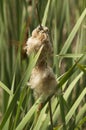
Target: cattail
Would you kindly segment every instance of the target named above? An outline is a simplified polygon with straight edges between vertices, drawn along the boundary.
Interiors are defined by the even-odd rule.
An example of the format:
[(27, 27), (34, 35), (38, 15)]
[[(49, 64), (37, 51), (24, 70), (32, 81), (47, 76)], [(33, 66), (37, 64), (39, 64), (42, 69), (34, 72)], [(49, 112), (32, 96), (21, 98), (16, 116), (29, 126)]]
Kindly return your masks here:
[(35, 90), (34, 91), (34, 95), (36, 100), (39, 96), (41, 96), (42, 94), (45, 99), (52, 94), (55, 93), (56, 89), (56, 87), (57, 83), (56, 78), (51, 68), (52, 67), (50, 67), (47, 65), (43, 65), (41, 66), (37, 66), (34, 68), (33, 69), (31, 75), (30, 81), (31, 89)]
[(43, 29), (39, 28), (41, 27), (39, 25), (37, 28), (33, 30), (32, 35), (30, 38), (29, 37), (26, 43), (26, 47), (25, 47), (27, 55), (29, 55), (33, 52), (37, 53), (41, 46), (44, 46), (42, 52), (43, 55), (46, 55), (44, 54), (48, 55), (52, 53), (52, 46), (50, 41), (49, 34), (48, 35), (49, 31), (47, 27), (43, 27), (42, 25)]
[(41, 96), (43, 96), (43, 100), (46, 99), (46, 98), (54, 93), (55, 93), (56, 89), (56, 87), (57, 83), (56, 78), (53, 72), (51, 67), (49, 67), (48, 59), (50, 59), (50, 55), (52, 54), (52, 49), (53, 51), (49, 36), (49, 31), (47, 27), (39, 26), (37, 28), (33, 30), (32, 35), (30, 38), (29, 37), (26, 43), (26, 47), (25, 48), (27, 55), (29, 55), (33, 52), (37, 53), (42, 45), (43, 47), (43, 48), (40, 55), (36, 65), (33, 69), (31, 75), (29, 83), (30, 83), (31, 89), (33, 89), (34, 93), (34, 96), (36, 100), (39, 96), (43, 95)]

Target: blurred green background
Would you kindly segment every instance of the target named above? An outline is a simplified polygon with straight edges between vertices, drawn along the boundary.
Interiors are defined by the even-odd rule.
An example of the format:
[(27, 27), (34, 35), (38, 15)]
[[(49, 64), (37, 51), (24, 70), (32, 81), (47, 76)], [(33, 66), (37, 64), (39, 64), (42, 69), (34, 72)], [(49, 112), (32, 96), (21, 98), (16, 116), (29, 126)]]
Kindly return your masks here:
[[(32, 69), (36, 63), (37, 59), (38, 59), (39, 53), (34, 57), (33, 55), (27, 57), (23, 49), (27, 40), (34, 28), (36, 28), (39, 24), (36, 8), (36, 2), (39, 10), (39, 15), (41, 20), (41, 24), (48, 27), (50, 32), (50, 36), (54, 51), (51, 61), (53, 70), (57, 78), (58, 83), (57, 90), (57, 95), (52, 99), (53, 101), (51, 104), (52, 109), (53, 127), (54, 130), (86, 130), (86, 0), (26, 0), (0, 0), (0, 120), (1, 124), (0, 126), (0, 130), (43, 130), (52, 130), (50, 123), (48, 104), (44, 106), (36, 122), (35, 121), (36, 116), (35, 112), (38, 104), (34, 103), (32, 91), (27, 86), (27, 82), (29, 79)], [(58, 87), (62, 91), (64, 91), (64, 94), (58, 94)]]

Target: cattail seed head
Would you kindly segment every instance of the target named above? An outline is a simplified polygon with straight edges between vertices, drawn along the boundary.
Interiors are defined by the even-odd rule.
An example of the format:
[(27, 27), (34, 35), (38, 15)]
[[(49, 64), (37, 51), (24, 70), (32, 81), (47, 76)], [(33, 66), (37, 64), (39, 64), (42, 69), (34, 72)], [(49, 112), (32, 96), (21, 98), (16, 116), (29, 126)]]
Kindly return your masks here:
[(42, 45), (44, 46), (42, 51), (42, 55), (43, 53), (47, 55), (48, 54), (52, 53), (52, 46), (50, 41), (49, 34), (48, 35), (49, 31), (47, 27), (43, 27), (42, 25), (43, 29), (39, 28), (41, 27), (39, 25), (37, 28), (33, 30), (32, 35), (30, 38), (29, 37), (26, 43), (26, 47), (25, 47), (27, 55), (29, 55), (33, 52), (36, 52), (36, 54)]
[(26, 43), (26, 47), (25, 48), (27, 55), (29, 55), (33, 52), (37, 53), (42, 46), (43, 46), (41, 53), (39, 57), (36, 65), (33, 69), (31, 75), (29, 83), (34, 92), (34, 96), (36, 100), (39, 96), (43, 95), (44, 98), (46, 99), (46, 98), (54, 93), (55, 93), (56, 89), (57, 83), (56, 79), (51, 67), (49, 67), (48, 63), (48, 59), (50, 59), (50, 55), (52, 55), (52, 47), (49, 36), (49, 31), (47, 27), (42, 26), (38, 26), (37, 28), (33, 30), (32, 35), (30, 38), (29, 37)]
[(57, 83), (56, 78), (52, 70), (49, 66), (40, 66), (42, 67), (36, 66), (37, 67), (33, 68), (31, 75), (30, 81), (31, 89), (35, 90), (34, 91), (34, 95), (36, 99), (37, 98), (41, 95), (42, 95), (46, 98), (52, 94), (55, 93), (56, 89), (56, 87)]

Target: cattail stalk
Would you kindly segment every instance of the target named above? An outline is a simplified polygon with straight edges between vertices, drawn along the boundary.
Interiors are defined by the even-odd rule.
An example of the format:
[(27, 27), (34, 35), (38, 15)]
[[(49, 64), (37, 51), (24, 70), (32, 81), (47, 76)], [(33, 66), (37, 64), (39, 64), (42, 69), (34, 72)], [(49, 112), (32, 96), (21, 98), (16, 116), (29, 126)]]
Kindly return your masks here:
[[(29, 37), (26, 43), (26, 47), (25, 48), (27, 55), (30, 55), (33, 51), (36, 54), (39, 50), (42, 45), (43, 47), (43, 48), (40, 55), (36, 65), (33, 69), (31, 74), (30, 81), (29, 80), (31, 87), (32, 90), (33, 88), (34, 94), (35, 99), (39, 98), (42, 94), (42, 97), (41, 104), (51, 95), (55, 93), (56, 89), (57, 83), (55, 76), (51, 67), (49, 66), (48, 59), (50, 59), (50, 55), (52, 55), (52, 49), (53, 51), (49, 36), (49, 31), (47, 27), (42, 26), (41, 23), (40, 18), (38, 13), (38, 15), (40, 24), (37, 28), (33, 30), (32, 35), (30, 38)], [(53, 130), (53, 125), (52, 112), (51, 103), (51, 99), (49, 99), (49, 107), (50, 115), (50, 119), (52, 130)], [(38, 6), (37, 8), (37, 13), (38, 11)]]

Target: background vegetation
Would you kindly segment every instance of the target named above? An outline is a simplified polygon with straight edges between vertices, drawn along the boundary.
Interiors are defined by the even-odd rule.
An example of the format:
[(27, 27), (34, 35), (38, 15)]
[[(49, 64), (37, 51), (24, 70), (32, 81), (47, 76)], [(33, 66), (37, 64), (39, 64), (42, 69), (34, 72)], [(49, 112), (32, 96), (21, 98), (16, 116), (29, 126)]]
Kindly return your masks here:
[[(50, 31), (51, 40), (53, 44), (54, 52), (52, 59), (52, 67), (56, 75), (58, 84), (57, 88), (57, 92), (55, 96), (53, 96), (51, 104), (52, 109), (53, 127), (54, 130), (86, 130), (86, 0), (39, 0), (38, 2), (39, 14), (43, 25), (47, 26)], [(35, 103), (33, 99), (32, 92), (28, 86), (27, 88), (27, 81), (29, 80), (30, 74), (38, 58), (40, 51), (38, 53), (35, 57), (32, 55), (28, 58), (22, 50), (23, 45), (24, 46), (27, 39), (30, 35), (33, 29), (37, 27), (39, 23), (36, 11), (36, 0), (0, 0), (0, 122), (1, 122), (0, 126), (0, 130), (49, 130), (53, 128), (51, 128), (49, 111), (47, 101), (37, 118), (37, 108), (40, 101), (39, 98)]]

